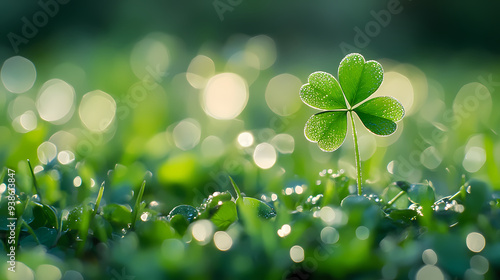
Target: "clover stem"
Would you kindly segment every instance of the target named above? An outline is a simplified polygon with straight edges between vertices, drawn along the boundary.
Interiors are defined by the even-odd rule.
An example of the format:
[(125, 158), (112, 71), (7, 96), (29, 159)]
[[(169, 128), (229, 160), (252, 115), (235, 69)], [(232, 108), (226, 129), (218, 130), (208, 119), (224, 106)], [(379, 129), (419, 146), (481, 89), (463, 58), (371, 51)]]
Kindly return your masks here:
[(358, 195), (362, 195), (362, 188), (361, 184), (362, 180), (361, 175), (361, 165), (359, 151), (358, 143), (353, 114), (353, 110), (349, 110), (352, 126), (352, 130), (354, 145), (355, 158), (356, 162), (357, 175)]

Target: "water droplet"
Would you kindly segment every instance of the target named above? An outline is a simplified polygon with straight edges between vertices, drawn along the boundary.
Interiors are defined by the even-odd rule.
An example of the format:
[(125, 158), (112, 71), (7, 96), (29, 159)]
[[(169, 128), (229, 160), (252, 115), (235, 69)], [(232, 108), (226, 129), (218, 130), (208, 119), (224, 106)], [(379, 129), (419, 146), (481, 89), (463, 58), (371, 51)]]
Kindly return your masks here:
[(181, 214), (188, 222), (192, 222), (199, 214), (198, 210), (192, 206), (188, 205), (180, 205), (173, 208), (168, 215), (168, 218), (170, 219), (175, 215)]

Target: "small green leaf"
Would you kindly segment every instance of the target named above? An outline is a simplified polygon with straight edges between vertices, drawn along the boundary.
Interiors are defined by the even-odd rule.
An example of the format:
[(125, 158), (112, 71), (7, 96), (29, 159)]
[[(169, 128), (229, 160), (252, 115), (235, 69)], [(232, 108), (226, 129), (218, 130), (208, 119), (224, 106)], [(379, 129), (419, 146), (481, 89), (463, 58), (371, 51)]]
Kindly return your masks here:
[(249, 209), (253, 209), (259, 217), (268, 219), (276, 216), (276, 211), (270, 206), (264, 202), (260, 200), (254, 198), (248, 197), (244, 197), (243, 200), (243, 204), (245, 208)]
[(213, 215), (219, 208), (224, 202), (233, 200), (232, 199), (232, 197), (228, 190), (224, 192), (215, 192), (205, 199), (198, 209), (199, 213), (198, 219), (207, 219), (212, 217)]
[(219, 206), (218, 209), (211, 218), (210, 220), (221, 230), (226, 230), (231, 224), (237, 220), (237, 215), (236, 206), (235, 202), (231, 201), (226, 201)]
[(197, 209), (195, 207), (188, 205), (179, 205), (172, 209), (168, 216), (170, 220), (172, 218), (176, 215), (181, 215), (190, 223), (195, 219), (197, 218), (199, 213)]
[(57, 211), (54, 207), (49, 205), (43, 204), (43, 213), (44, 213), (46, 218), (47, 218), (48, 225), (55, 227), (57, 230), (59, 227), (59, 225), (57, 217)]
[(82, 224), (86, 218), (85, 217), (89, 215), (92, 209), (90, 209), (86, 207), (81, 206), (77, 206), (70, 210), (68, 216), (67, 220), (64, 224), (63, 228), (66, 230), (66, 229), (79, 230)]
[(488, 203), (491, 197), (491, 191), (489, 186), (484, 182), (480, 181), (476, 179), (470, 179), (466, 184), (466, 194), (464, 204), (466, 210), (465, 215), (472, 217), (476, 216)]
[(415, 218), (418, 214), (417, 211), (416, 211), (412, 209), (395, 209), (390, 212), (389, 217), (393, 220), (403, 222), (408, 222)]
[(233, 187), (237, 194), (236, 204), (243, 215), (250, 219), (254, 216), (251, 214), (256, 214), (260, 217), (265, 218), (271, 218), (276, 216), (275, 210), (270, 206), (264, 202), (254, 198), (247, 197), (243, 197), (239, 188), (232, 178), (229, 177)]
[(128, 205), (127, 206), (118, 204), (110, 204), (103, 207), (103, 214), (104, 218), (110, 222), (110, 223), (118, 225), (120, 227), (124, 227), (128, 225), (128, 224), (132, 222), (132, 211)]
[[(176, 236), (174, 228), (165, 219), (149, 220), (145, 222), (139, 219), (136, 225), (136, 231), (140, 238), (143, 243), (148, 244), (161, 244), (164, 239), (172, 238)], [(182, 221), (186, 222), (184, 218), (180, 217)]]
[(337, 112), (327, 111), (318, 113), (310, 117), (305, 126), (305, 135), (308, 140), (312, 142), (317, 142), (319, 147), (324, 151), (335, 151), (342, 145), (346, 137), (347, 131), (347, 113), (343, 111)]
[(308, 79), (309, 83), (302, 86), (300, 90), (300, 97), (304, 103), (316, 109), (328, 110), (339, 109), (347, 109), (342, 91), (338, 82), (331, 74), (324, 72), (319, 72), (319, 71), (311, 74)]
[[(138, 194), (136, 200), (132, 215), (132, 227), (134, 227), (139, 213), (141, 209), (141, 205), (142, 199), (144, 193), (146, 182), (146, 180), (143, 180)], [(147, 175), (149, 174), (147, 173), (146, 173)]]
[(372, 132), (378, 135), (388, 135), (393, 134), (397, 127), (396, 122), (402, 119), (404, 115), (404, 108), (397, 100), (391, 97), (377, 97), (372, 99), (371, 99), (360, 105), (354, 110), (357, 114), (365, 126)]
[(184, 235), (189, 225), (189, 223), (184, 216), (180, 214), (175, 214), (177, 215), (174, 215), (169, 218), (170, 224), (175, 230), (175, 231), (181, 235)]
[(341, 61), (338, 72), (340, 84), (348, 102), (352, 107), (366, 99), (380, 87), (383, 79), (383, 70), (381, 65), (377, 62), (373, 60), (366, 62), (363, 56), (356, 53), (348, 55)]
[(95, 237), (96, 237), (102, 242), (106, 242), (112, 235), (112, 227), (110, 223), (102, 216), (100, 215), (96, 215), (92, 221), (91, 226), (91, 228), (93, 232)]
[[(58, 233), (56, 229), (44, 227), (40, 227), (34, 231), (35, 235), (37, 236), (38, 242), (43, 245), (50, 248), (51, 247), (55, 244), (57, 237)], [(37, 242), (35, 239), (32, 235), (30, 235), (21, 240), (21, 246), (29, 247), (33, 247), (39, 244)]]
[(418, 183), (420, 184), (412, 184), (408, 190), (407, 192), (410, 200), (411, 202), (424, 206), (429, 206), (433, 204), (435, 200), (435, 195), (433, 187), (429, 184), (422, 184)]

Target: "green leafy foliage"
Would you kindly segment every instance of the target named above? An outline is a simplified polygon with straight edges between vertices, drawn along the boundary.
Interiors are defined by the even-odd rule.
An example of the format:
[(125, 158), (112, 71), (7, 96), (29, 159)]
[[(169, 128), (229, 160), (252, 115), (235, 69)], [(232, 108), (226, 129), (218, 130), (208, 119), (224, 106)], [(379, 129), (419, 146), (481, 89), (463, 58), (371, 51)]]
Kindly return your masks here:
[(231, 183), (234, 189), (237, 194), (236, 203), (237, 205), (243, 212), (248, 213), (247, 217), (252, 217), (256, 214), (259, 217), (267, 219), (275, 217), (276, 213), (274, 209), (263, 201), (254, 198), (248, 197), (244, 197), (242, 196), (239, 188), (233, 180), (231, 177)]
[[(113, 262), (124, 264), (136, 263), (143, 264), (134, 269), (136, 275), (145, 276), (138, 267), (147, 267), (173, 277), (177, 271), (188, 271), (207, 265), (215, 266), (221, 259), (232, 265), (235, 256), (251, 254), (270, 259), (280, 256), (282, 267), (278, 269), (280, 275), (296, 275), (298, 266), (289, 259), (290, 249), (299, 243), (306, 257), (316, 259), (318, 270), (310, 271), (311, 275), (321, 276), (322, 270), (338, 277), (361, 278), (380, 273), (385, 263), (397, 266), (396, 279), (403, 278), (421, 268), (424, 248), (432, 250), (431, 254), (437, 254), (440, 272), (450, 277), (461, 277), (467, 269), (463, 267), (471, 262), (466, 240), (471, 232), (481, 233), (491, 249), (484, 249), (480, 254), (489, 262), (490, 270), (484, 275), (490, 277), (497, 269), (497, 233), (500, 229), (498, 199), (499, 194), (492, 191), (490, 186), (482, 181), (472, 180), (463, 183), (455, 194), (439, 198), (431, 182), (417, 183), (398, 181), (386, 187), (380, 196), (368, 187), (366, 196), (352, 195), (349, 190), (353, 181), (344, 174), (324, 170), (315, 184), (310, 185), (304, 182), (284, 186), (282, 192), (261, 196), (262, 200), (244, 196), (235, 182), (230, 178), (236, 197), (227, 191), (213, 193), (206, 197), (199, 206), (181, 205), (172, 208), (168, 214), (152, 204), (144, 203), (140, 193), (125, 203), (111, 203), (102, 198), (107, 196), (103, 186), (96, 192), (94, 200), (85, 200), (81, 204), (64, 209), (43, 204), (36, 197), (25, 195), (18, 196), (21, 206), (19, 214), (24, 218), (19, 235), (19, 252), (33, 252), (41, 247), (45, 258), (59, 257), (101, 259), (103, 253), (95, 248), (109, 250)], [(217, 242), (221, 236), (230, 237), (232, 244), (229, 249)], [(132, 208), (138, 209), (135, 227), (130, 226), (134, 215)], [(143, 196), (147, 192), (143, 183), (139, 189)], [(200, 237), (197, 232), (200, 227), (205, 230)], [(249, 269), (244, 275), (256, 276)], [(320, 251), (321, 259), (313, 258)], [(161, 259), (161, 264), (154, 263), (156, 258)], [(145, 257), (148, 261), (147, 265), (142, 261)], [(317, 241), (310, 238), (317, 235)]]
[(366, 61), (362, 55), (353, 53), (346, 56), (340, 63), (338, 73), (340, 84), (330, 73), (320, 72), (313, 72), (308, 79), (308, 83), (302, 86), (300, 90), (300, 97), (304, 103), (315, 109), (325, 110), (310, 117), (306, 123), (304, 131), (305, 137), (312, 142), (316, 142), (321, 150), (329, 152), (337, 150), (344, 143), (347, 133), (347, 115), (350, 115), (354, 145), (357, 174), (358, 195), (362, 194), (362, 186), (361, 165), (358, 142), (353, 114), (356, 113), (366, 128), (374, 134), (385, 136), (393, 134), (397, 127), (396, 123), (402, 119), (405, 113), (403, 106), (396, 99), (387, 96), (377, 97), (367, 100), (380, 86), (383, 80), (383, 68), (377, 61)]
[(308, 79), (308, 83), (302, 86), (300, 90), (300, 96), (303, 102), (316, 109), (327, 110), (313, 115), (307, 122), (305, 128), (305, 135), (308, 140), (318, 143), (319, 148), (325, 151), (335, 151), (343, 144), (347, 132), (347, 112), (354, 111), (369, 130), (378, 135), (391, 135), (397, 128), (396, 122), (400, 121), (404, 115), (404, 108), (397, 100), (391, 97), (378, 97), (365, 101), (370, 96), (379, 88), (383, 79), (383, 68), (377, 61), (366, 61), (361, 54), (348, 54), (341, 62), (338, 70), (339, 82), (330, 74), (323, 72), (316, 72), (311, 74)]

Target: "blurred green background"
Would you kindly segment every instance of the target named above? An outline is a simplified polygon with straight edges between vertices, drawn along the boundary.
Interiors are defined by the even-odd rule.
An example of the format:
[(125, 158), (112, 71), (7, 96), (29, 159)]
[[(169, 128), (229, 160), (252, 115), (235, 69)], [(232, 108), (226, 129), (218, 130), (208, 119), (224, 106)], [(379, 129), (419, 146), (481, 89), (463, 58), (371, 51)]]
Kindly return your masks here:
[[(337, 64), (348, 51), (358, 51), (367, 58), (381, 61), (386, 71), (384, 85), (375, 95), (393, 95), (404, 104), (408, 113), (395, 135), (385, 139), (362, 132), (361, 141), (366, 180), (384, 185), (394, 176), (412, 181), (433, 180), (438, 188), (444, 188), (463, 174), (489, 179), (498, 186), (499, 180), (496, 169), (500, 160), (497, 130), (499, 114), (497, 110), (499, 85), (498, 25), (494, 23), (495, 10), (500, 4), (484, 1), (472, 5), (410, 1), (361, 1), (353, 5), (337, 1), (320, 1), (310, 4), (276, 1), (264, 4), (241, 1), (208, 1), (191, 3), (147, 1), (138, 4), (134, 1), (86, 2), (53, 0), (34, 3), (2, 2), (0, 60), (4, 62), (15, 56), (22, 56), (3, 64), (0, 94), (2, 141), (0, 155), (2, 165), (14, 166), (28, 158), (43, 165), (55, 158), (62, 157), (88, 162), (98, 170), (108, 170), (118, 163), (126, 165), (135, 164), (152, 171), (162, 185), (179, 184), (192, 188), (211, 181), (221, 173), (250, 172), (258, 176), (247, 176), (258, 191), (273, 178), (290, 179), (295, 176), (312, 180), (322, 168), (344, 169), (352, 175), (352, 149), (349, 143), (336, 153), (322, 153), (302, 136), (303, 125), (312, 111), (298, 100), (298, 90), (312, 71), (321, 70), (336, 74)], [(253, 158), (256, 146), (262, 143), (270, 143), (272, 147), (263, 145), (262, 158), (270, 157), (272, 167), (265, 170), (257, 167)], [(245, 130), (251, 133), (254, 142), (243, 148), (236, 138)], [(221, 73), (234, 73), (238, 75), (220, 76), (219, 83), (212, 83), (212, 92), (206, 86), (210, 78)], [(232, 82), (238, 95), (216, 91)], [(219, 110), (220, 117), (209, 111)]]
[(263, 193), (281, 193), (286, 186), (314, 182), (323, 169), (344, 170), (349, 177), (355, 176), (352, 140), (349, 133), (344, 146), (334, 153), (325, 153), (304, 138), (303, 129), (308, 117), (315, 111), (300, 102), (298, 91), (311, 72), (321, 70), (337, 75), (338, 62), (349, 52), (360, 52), (365, 58), (378, 60), (385, 69), (385, 80), (375, 95), (391, 95), (401, 101), (408, 113), (393, 136), (378, 138), (362, 128), (359, 132), (363, 174), (367, 186), (380, 191), (394, 180), (406, 180), (411, 182), (432, 181), (439, 195), (447, 195), (457, 190), (463, 175), (488, 181), (495, 189), (500, 189), (500, 144), (499, 129), (500, 55), (497, 18), (500, 2), (480, 0), (475, 2), (395, 1), (267, 1), (86, 1), (4, 1), (0, 3), (0, 76), (0, 164), (18, 171), (18, 188), (29, 193), (31, 185), (26, 159), (30, 159), (42, 184), (46, 202), (62, 208), (77, 203), (98, 190), (94, 187), (106, 179), (109, 169), (120, 175), (104, 198), (109, 202), (129, 202), (148, 169), (154, 175), (144, 193), (146, 201), (159, 201), (158, 212), (167, 213), (177, 204), (197, 204), (214, 191), (229, 189), (228, 174), (238, 179), (247, 195), (257, 196)]

